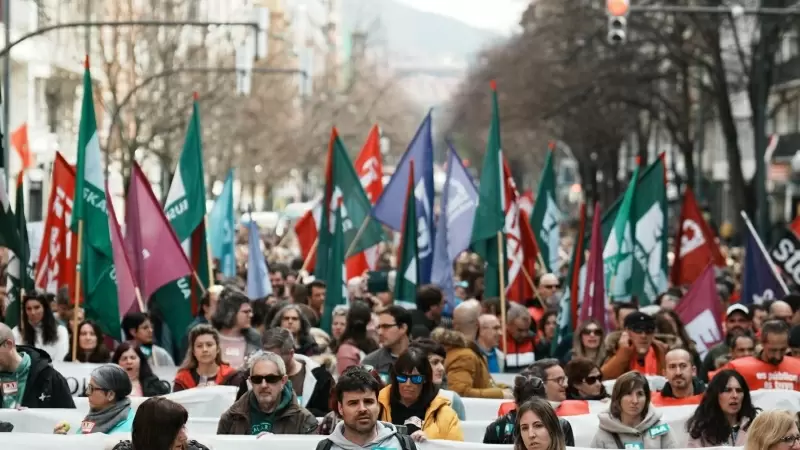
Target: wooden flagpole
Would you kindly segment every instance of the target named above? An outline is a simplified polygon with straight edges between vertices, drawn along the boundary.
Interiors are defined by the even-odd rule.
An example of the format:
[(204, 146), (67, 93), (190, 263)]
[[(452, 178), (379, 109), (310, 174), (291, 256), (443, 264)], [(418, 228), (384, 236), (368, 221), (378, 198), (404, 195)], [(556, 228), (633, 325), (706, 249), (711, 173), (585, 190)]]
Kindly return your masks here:
[(72, 317), (73, 321), (72, 332), (73, 330), (72, 343), (72, 361), (77, 362), (78, 338), (78, 334), (79, 324), (77, 319), (81, 296), (81, 271), (83, 230), (83, 221), (81, 218), (78, 222), (77, 244), (76, 265), (75, 293), (73, 315)]
[(507, 354), (507, 338), (506, 340), (507, 333), (506, 316), (505, 273), (505, 263), (503, 253), (503, 231), (497, 231), (498, 247), (498, 266), (500, 286), (499, 292), (500, 296), (501, 323), (502, 327), (502, 346), (504, 354)]

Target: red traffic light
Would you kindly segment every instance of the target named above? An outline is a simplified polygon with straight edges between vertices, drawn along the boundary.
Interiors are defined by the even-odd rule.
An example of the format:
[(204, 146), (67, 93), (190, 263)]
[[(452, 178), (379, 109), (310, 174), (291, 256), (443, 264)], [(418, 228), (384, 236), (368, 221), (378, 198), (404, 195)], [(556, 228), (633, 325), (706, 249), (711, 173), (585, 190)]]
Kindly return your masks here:
[(608, 13), (613, 16), (619, 17), (628, 15), (629, 9), (630, 0), (606, 0), (607, 8)]

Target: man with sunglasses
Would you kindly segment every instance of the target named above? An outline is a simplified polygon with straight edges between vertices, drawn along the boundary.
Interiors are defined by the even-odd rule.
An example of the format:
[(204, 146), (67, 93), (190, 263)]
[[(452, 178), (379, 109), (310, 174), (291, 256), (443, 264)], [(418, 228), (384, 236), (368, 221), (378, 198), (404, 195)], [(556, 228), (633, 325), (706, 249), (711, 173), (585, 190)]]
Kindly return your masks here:
[(667, 350), (667, 345), (655, 339), (655, 322), (654, 318), (640, 311), (635, 311), (625, 317), (624, 322), (624, 329), (617, 344), (616, 351), (601, 368), (604, 379), (615, 379), (629, 371), (637, 371), (644, 375), (663, 375), (665, 367), (665, 357)]
[(45, 352), (36, 348), (22, 345), (16, 346), (11, 329), (0, 321), (0, 408), (75, 408), (69, 386), (65, 378), (52, 367), (49, 355)]
[(249, 383), (251, 387), (250, 391), (239, 399), (220, 417), (217, 434), (243, 435), (286, 434), (315, 434), (318, 422), (312, 413), (300, 406), (288, 380), (285, 364), (281, 356), (270, 352), (259, 352), (249, 360)]
[(654, 405), (659, 406), (698, 405), (702, 399), (706, 389), (705, 383), (697, 377), (697, 369), (693, 362), (692, 355), (684, 349), (677, 348), (669, 351), (665, 357), (665, 375), (667, 382), (660, 392), (652, 392), (651, 401)]

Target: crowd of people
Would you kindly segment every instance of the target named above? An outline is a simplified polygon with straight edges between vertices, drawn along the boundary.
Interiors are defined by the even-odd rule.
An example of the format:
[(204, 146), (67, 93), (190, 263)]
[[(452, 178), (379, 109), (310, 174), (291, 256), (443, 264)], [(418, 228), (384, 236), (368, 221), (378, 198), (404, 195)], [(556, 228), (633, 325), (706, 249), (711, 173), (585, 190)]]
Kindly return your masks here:
[[(93, 321), (74, 315), (67, 299), (34, 291), (23, 298), (22, 328), (0, 324), (0, 393), (3, 408), (76, 408), (66, 378), (53, 367), (52, 361), (97, 363), (84, 387), (90, 410), (77, 431), (60, 422), (53, 433), (132, 433), (132, 440), (120, 442), (117, 449), (205, 448), (186, 437), (187, 409), (161, 396), (168, 393), (219, 385), (236, 387), (236, 401), (219, 417), (217, 434), (262, 436), (282, 434), (321, 434), (329, 436), (319, 444), (324, 449), (375, 448), (413, 449), (416, 443), (434, 439), (464, 440), (465, 398), (501, 399), (496, 420), (486, 426), (484, 444), (513, 444), (517, 450), (559, 449), (576, 444), (570, 417), (591, 414), (591, 403), (604, 402), (608, 409), (598, 414), (599, 428), (590, 445), (594, 448), (678, 448), (676, 433), (663, 418), (660, 408), (678, 405), (697, 405), (686, 426), (689, 447), (743, 446), (748, 450), (800, 450), (797, 411), (763, 410), (753, 404), (750, 392), (761, 389), (800, 390), (800, 296), (794, 295), (762, 305), (747, 306), (719, 296), (725, 306), (724, 343), (703, 352), (674, 311), (683, 294), (674, 288), (660, 295), (656, 305), (641, 308), (635, 303), (616, 303), (605, 325), (591, 319), (576, 326), (571, 350), (564, 355), (554, 354), (559, 280), (553, 273), (537, 277), (537, 296), (526, 304), (508, 303), (503, 325), (498, 299), (481, 297), (479, 279), (458, 281), (456, 307), (446, 304), (443, 292), (433, 285), (419, 286), (414, 310), (394, 303), (391, 282), (377, 290), (362, 283), (350, 283), (350, 302), (332, 310), (330, 334), (319, 328), (325, 309), (326, 287), (320, 280), (308, 280), (280, 265), (273, 265), (270, 275), (275, 293), (267, 298), (251, 300), (235, 282), (213, 285), (202, 299), (197, 317), (187, 331), (185, 342), (171, 342), (157, 313), (128, 313), (120, 322), (127, 341), (112, 344)], [(176, 366), (175, 379), (159, 379), (154, 369)], [(655, 391), (646, 376), (664, 376), (666, 384)], [(494, 379), (501, 372), (517, 374), (509, 386)], [(72, 320), (78, 320), (77, 350), (72, 350)], [(135, 409), (130, 398), (150, 397)], [(609, 393), (602, 381), (615, 380)], [(162, 433), (152, 432), (156, 420)]]

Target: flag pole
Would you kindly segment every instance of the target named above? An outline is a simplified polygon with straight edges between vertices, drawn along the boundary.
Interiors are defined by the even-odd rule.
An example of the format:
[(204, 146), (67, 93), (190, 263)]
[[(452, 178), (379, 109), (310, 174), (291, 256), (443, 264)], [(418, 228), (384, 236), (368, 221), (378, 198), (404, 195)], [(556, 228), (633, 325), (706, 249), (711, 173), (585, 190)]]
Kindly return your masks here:
[(757, 245), (763, 256), (767, 262), (770, 270), (783, 289), (786, 294), (789, 290), (781, 275), (777, 272), (771, 258), (765, 248), (759, 236), (756, 232), (746, 212), (742, 210), (740, 213), (745, 222), (747, 227), (754, 237)]
[[(207, 213), (204, 217), (204, 228), (205, 241), (207, 257), (207, 267), (209, 278), (209, 287), (214, 286), (214, 277), (212, 259), (211, 252), (208, 251), (208, 218)], [(203, 295), (205, 294), (205, 290), (202, 283), (201, 283), (198, 275), (193, 267), (194, 277), (198, 284)]]
[(314, 255), (317, 250), (319, 241), (319, 236), (317, 236), (306, 258), (305, 259), (303, 264), (301, 268), (301, 271), (307, 271), (309, 265)]
[(77, 245), (76, 264), (75, 293), (73, 312), (73, 324), (72, 329), (73, 333), (72, 338), (72, 361), (77, 362), (78, 338), (78, 332), (79, 324), (77, 320), (81, 294), (81, 269), (82, 251), (83, 229), (83, 219), (79, 219), (78, 222)]
[(502, 345), (504, 354), (507, 354), (507, 344), (506, 307), (505, 282), (505, 275), (504, 271), (505, 263), (503, 256), (503, 240), (502, 231), (497, 231), (498, 249), (498, 259), (499, 263), (498, 266), (500, 286), (499, 292), (500, 298), (501, 321), (502, 327)]
[(371, 216), (367, 216), (367, 217), (362, 224), (350, 245), (345, 255), (345, 260), (347, 260), (351, 255), (367, 226), (370, 222), (372, 218)]
[(19, 313), (19, 325), (20, 335), (24, 337), (24, 312), (25, 304), (24, 300), (26, 294), (24, 286), (24, 282), (21, 287), (18, 301)]
[(145, 305), (142, 298), (141, 292), (138, 286), (135, 286), (134, 288), (137, 301), (141, 312), (147, 312)]

